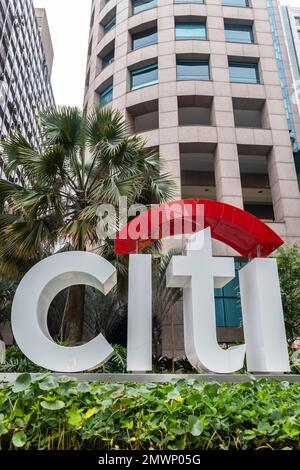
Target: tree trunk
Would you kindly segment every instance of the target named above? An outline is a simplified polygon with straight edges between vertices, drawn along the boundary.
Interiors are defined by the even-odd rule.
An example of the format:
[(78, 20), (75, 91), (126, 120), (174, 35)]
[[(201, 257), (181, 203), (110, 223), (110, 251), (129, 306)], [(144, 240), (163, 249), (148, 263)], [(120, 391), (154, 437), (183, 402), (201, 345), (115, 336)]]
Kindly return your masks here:
[(154, 317), (153, 320), (153, 353), (156, 358), (161, 357), (162, 353), (162, 346), (161, 342), (162, 338), (162, 329), (160, 320), (158, 317)]
[(82, 341), (83, 331), (84, 312), (85, 296), (85, 285), (75, 285), (69, 288), (66, 302), (67, 302), (65, 309), (64, 321), (64, 328), (63, 326), (64, 336), (63, 334), (64, 341), (71, 345), (76, 345)]

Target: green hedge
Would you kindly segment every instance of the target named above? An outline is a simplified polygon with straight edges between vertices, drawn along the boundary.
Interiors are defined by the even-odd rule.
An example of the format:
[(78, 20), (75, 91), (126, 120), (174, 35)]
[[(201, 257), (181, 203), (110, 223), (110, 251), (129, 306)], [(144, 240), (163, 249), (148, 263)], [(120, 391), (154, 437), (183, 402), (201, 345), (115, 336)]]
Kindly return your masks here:
[(277, 381), (269, 383), (265, 380), (251, 380), (244, 384), (220, 384), (181, 380), (175, 383), (161, 384), (121, 384), (79, 383), (72, 378), (60, 378), (57, 382), (49, 375), (33, 379), (29, 374), (24, 374), (12, 385), (3, 385), (0, 389), (0, 446), (1, 450), (18, 448), (29, 449), (165, 449), (177, 450), (188, 449), (255, 449), (267, 447), (274, 449), (300, 449), (300, 385)]

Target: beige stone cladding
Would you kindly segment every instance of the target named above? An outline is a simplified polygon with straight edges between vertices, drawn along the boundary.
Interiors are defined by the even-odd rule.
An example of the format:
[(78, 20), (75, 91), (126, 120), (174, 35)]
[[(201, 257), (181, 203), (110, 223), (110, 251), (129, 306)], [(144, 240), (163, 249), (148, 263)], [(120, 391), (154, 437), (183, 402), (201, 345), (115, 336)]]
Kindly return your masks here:
[[(133, 131), (141, 134), (147, 141), (148, 147), (158, 147), (166, 167), (176, 181), (178, 198), (207, 198), (228, 203), (247, 210), (268, 223), (288, 244), (300, 239), (300, 203), (299, 190), (269, 16), (267, 0), (250, 0), (247, 6), (237, 6), (238, 1), (206, 0), (206, 2), (162, 0), (143, 2), (153, 7), (134, 13), (132, 0), (93, 0), (84, 104), (85, 112), (101, 102), (101, 94), (112, 86), (112, 101), (108, 104), (121, 110)], [(144, 69), (149, 70), (157, 64), (158, 69), (156, 79), (137, 87), (133, 87), (135, 72)], [(176, 347), (175, 353), (165, 344), (164, 351), (170, 354), (182, 353), (182, 320), (180, 312), (173, 322)], [(151, 30), (156, 32), (156, 40), (141, 47), (135, 47), (134, 39)], [(199, 33), (184, 36), (182, 24), (196, 24), (205, 25)], [(240, 30), (252, 35), (239, 43), (236, 34)], [(231, 254), (225, 246), (215, 246), (215, 254)], [(252, 70), (251, 80), (247, 81), (247, 66)], [(273, 0), (273, 6), (278, 14), (277, 0)], [(189, 26), (193, 32), (198, 28)], [(193, 69), (189, 76), (189, 67)]]

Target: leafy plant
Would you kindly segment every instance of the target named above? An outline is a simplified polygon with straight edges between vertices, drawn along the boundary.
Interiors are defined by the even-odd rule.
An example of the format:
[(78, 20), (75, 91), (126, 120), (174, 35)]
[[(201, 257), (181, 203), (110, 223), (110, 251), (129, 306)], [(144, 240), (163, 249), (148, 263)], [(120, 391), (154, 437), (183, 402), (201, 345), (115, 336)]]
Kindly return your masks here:
[(13, 281), (7, 278), (0, 275), (0, 323), (7, 320), (10, 320), (10, 315), (12, 303), (15, 292), (17, 286), (16, 282)]
[(6, 349), (6, 360), (5, 364), (0, 365), (0, 373), (19, 373), (30, 372), (34, 373), (44, 371), (29, 360), (16, 345), (12, 345)]
[[(99, 214), (99, 205), (110, 204), (117, 211), (121, 196), (126, 196), (128, 204), (157, 204), (172, 198), (175, 185), (161, 167), (161, 160), (157, 151), (146, 149), (144, 140), (128, 131), (121, 113), (110, 108), (97, 108), (86, 117), (76, 108), (63, 107), (59, 109), (49, 109), (40, 115), (43, 138), (40, 152), (33, 148), (18, 131), (3, 141), (3, 154), (5, 178), (0, 179), (0, 206), (4, 208), (0, 216), (0, 271), (6, 275), (18, 279), (34, 264), (54, 252), (58, 246), (63, 250), (77, 250), (84, 251), (92, 248), (115, 264), (121, 277), (126, 278), (128, 258), (114, 256), (112, 241), (106, 242), (105, 233), (114, 233), (118, 228), (119, 220)], [(83, 337), (85, 286), (78, 285), (69, 287), (63, 318), (63, 338), (71, 344), (81, 343)], [(104, 231), (102, 236), (99, 228), (100, 222)]]
[(124, 347), (119, 345), (115, 345), (113, 346), (114, 352), (114, 354), (108, 362), (100, 368), (94, 372), (101, 373), (111, 374), (116, 373), (126, 373), (127, 371), (127, 349)]
[[(32, 373), (45, 372), (45, 369), (39, 367), (35, 364), (30, 361), (21, 351), (18, 346), (14, 345), (6, 349), (6, 360), (5, 364), (0, 365), (0, 373)], [(92, 372), (95, 373), (122, 373), (126, 372), (126, 368), (127, 352), (125, 348), (119, 345), (113, 345), (114, 354), (108, 362), (103, 366)], [(66, 346), (66, 344), (60, 344)]]
[(165, 356), (154, 357), (153, 363), (153, 367), (156, 372), (161, 373), (172, 373), (170, 372), (179, 373), (186, 373), (184, 374), (198, 373), (192, 366), (189, 361), (185, 358), (180, 358), (172, 359)]
[(290, 384), (281, 381), (251, 380), (244, 384), (214, 383), (181, 380), (171, 383), (119, 384), (79, 383), (72, 378), (65, 377), (55, 380), (51, 375), (41, 375), (34, 379), (28, 374), (22, 374), (14, 384), (1, 386), (0, 391), (0, 450), (15, 449), (65, 450), (69, 449), (138, 450), (156, 449), (161, 450), (245, 450), (266, 448), (271, 449), (289, 449), (300, 450), (300, 384)]
[(286, 328), (289, 341), (293, 341), (298, 336), (300, 336), (300, 247), (297, 243), (293, 245), (283, 247), (278, 250), (278, 264), (282, 297)]
[(300, 353), (299, 349), (297, 352), (294, 348), (290, 347), (289, 348), (289, 355), (291, 368), (291, 372), (294, 374), (300, 374)]

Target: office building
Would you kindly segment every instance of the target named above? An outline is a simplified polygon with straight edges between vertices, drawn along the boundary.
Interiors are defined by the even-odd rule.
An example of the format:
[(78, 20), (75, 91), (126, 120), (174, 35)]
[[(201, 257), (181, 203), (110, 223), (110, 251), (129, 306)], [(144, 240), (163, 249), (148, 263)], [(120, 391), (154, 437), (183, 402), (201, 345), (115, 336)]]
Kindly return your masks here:
[(40, 135), (36, 117), (39, 111), (55, 105), (50, 79), (53, 57), (53, 50), (45, 12), (39, 9), (37, 21), (32, 0), (0, 0), (0, 134), (2, 139), (12, 130), (19, 129), (32, 145), (38, 147)]
[[(244, 209), (266, 222), (289, 244), (300, 239), (300, 197), (296, 170), (300, 138), (299, 116), (292, 101), (292, 74), (285, 44), (279, 2), (275, 0), (93, 0), (89, 40), (84, 107), (86, 113), (94, 106), (111, 106), (121, 110), (132, 130), (145, 138), (149, 147), (159, 149), (166, 168), (177, 182), (177, 198), (206, 198), (224, 202)], [(223, 290), (216, 291), (217, 319), (221, 341), (233, 339), (241, 320), (237, 299), (237, 280)], [(163, 352), (168, 355), (182, 355), (182, 315), (179, 310), (167, 326), (163, 341)], [(215, 255), (232, 255), (232, 251), (220, 244), (214, 244)], [(245, 261), (237, 257), (237, 270)]]

